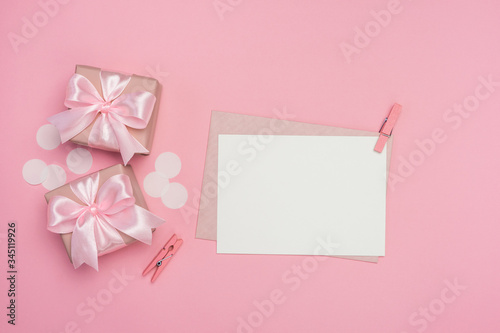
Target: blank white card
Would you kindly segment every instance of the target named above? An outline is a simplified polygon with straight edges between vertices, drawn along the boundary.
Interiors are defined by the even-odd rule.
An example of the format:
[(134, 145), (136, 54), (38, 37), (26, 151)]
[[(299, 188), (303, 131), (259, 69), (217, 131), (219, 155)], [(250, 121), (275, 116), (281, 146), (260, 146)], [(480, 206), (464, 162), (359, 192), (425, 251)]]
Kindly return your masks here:
[(377, 136), (295, 136), (251, 135), (219, 135), (218, 160), (217, 253), (253, 254), (328, 255), (385, 256), (386, 157), (386, 148), (381, 154), (374, 151)]

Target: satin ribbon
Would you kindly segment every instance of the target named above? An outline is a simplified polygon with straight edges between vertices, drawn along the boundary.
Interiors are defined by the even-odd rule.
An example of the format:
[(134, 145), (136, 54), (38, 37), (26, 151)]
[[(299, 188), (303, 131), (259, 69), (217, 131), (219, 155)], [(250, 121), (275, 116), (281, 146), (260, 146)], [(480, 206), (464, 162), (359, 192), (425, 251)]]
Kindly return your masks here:
[(69, 140), (86, 128), (96, 119), (88, 139), (88, 145), (92, 147), (110, 150), (120, 151), (125, 165), (135, 153), (148, 153), (147, 149), (129, 133), (127, 126), (136, 129), (145, 129), (150, 119), (156, 99), (152, 93), (144, 91), (122, 94), (131, 79), (130, 76), (112, 72), (100, 71), (100, 78), (103, 95), (102, 97), (93, 84), (85, 77), (79, 74), (74, 74), (69, 81), (64, 105), (70, 109), (49, 117), (48, 121), (58, 128), (63, 143)]
[(82, 205), (64, 196), (55, 196), (50, 199), (48, 207), (48, 218), (47, 227), (49, 231), (61, 234), (72, 232), (71, 243), (71, 256), (74, 267), (78, 268), (81, 264), (86, 263), (98, 271), (98, 253), (115, 244), (125, 244), (117, 230), (149, 245), (152, 241), (152, 228), (156, 228), (165, 221), (147, 210), (135, 204), (131, 182), (129, 176), (122, 174), (111, 176), (98, 190), (99, 182), (99, 174), (95, 173), (79, 181), (70, 183), (70, 187), (73, 192), (85, 205)]

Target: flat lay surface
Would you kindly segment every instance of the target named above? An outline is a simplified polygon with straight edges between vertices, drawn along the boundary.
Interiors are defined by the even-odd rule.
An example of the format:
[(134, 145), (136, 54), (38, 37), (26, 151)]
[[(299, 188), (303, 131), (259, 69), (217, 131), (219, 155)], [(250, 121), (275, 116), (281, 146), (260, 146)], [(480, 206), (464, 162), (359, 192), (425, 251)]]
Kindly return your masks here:
[[(213, 0), (207, 1), (116, 1), (28, 0), (5, 3), (1, 16), (1, 149), (2, 155), (0, 241), (0, 332), (77, 332), (265, 332), (495, 332), (500, 330), (499, 248), (500, 220), (499, 136), (500, 112), (500, 4), (494, 0), (470, 1), (388, 0), (341, 2)], [(217, 242), (195, 238), (198, 208), (205, 201), (202, 180), (212, 110), (377, 132), (394, 102), (402, 105), (402, 112), (394, 129), (386, 195), (385, 254), (375, 263), (320, 256), (217, 254)], [(120, 154), (67, 143), (62, 144), (48, 117), (65, 110), (66, 87), (78, 64), (154, 78), (162, 85), (156, 129), (150, 156), (135, 155), (130, 161), (150, 211), (166, 220), (154, 233), (151, 246), (138, 242), (99, 258), (99, 272), (86, 265), (74, 270), (59, 235), (47, 231), (46, 192), (82, 176), (122, 162)], [(141, 273), (174, 233), (184, 242), (154, 283)], [(326, 251), (340, 244), (326, 234), (316, 245)], [(9, 244), (15, 243), (15, 262), (8, 262)], [(296, 175), (297, 186), (306, 181)], [(15, 326), (8, 321), (15, 312)]]

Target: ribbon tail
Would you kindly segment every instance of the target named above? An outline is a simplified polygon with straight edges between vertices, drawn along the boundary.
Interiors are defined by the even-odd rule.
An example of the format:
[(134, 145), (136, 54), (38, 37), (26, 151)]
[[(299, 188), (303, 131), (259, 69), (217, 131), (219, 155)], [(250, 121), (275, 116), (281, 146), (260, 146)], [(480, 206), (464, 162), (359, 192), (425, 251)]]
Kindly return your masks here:
[(48, 118), (48, 121), (54, 125), (58, 129), (61, 139), (62, 143), (66, 142), (84, 130), (88, 126), (92, 123), (97, 114), (98, 106), (92, 105), (91, 106), (79, 107), (67, 110), (56, 114)]
[(157, 227), (165, 223), (165, 220), (155, 215), (149, 211), (137, 205), (135, 205), (108, 217), (108, 222), (115, 228), (123, 233), (128, 235), (146, 244), (151, 245), (152, 241), (152, 229)]
[(103, 252), (118, 245), (124, 244), (124, 241), (118, 230), (108, 223), (109, 217), (102, 215), (97, 218), (98, 222), (96, 224), (95, 229), (95, 242), (99, 253)]
[(93, 147), (106, 150), (119, 151), (119, 146), (113, 129), (110, 123), (108, 114), (101, 114), (96, 120), (92, 128), (88, 138), (88, 143), (90, 147)]
[(95, 233), (94, 229), (95, 225), (95, 217), (89, 212), (84, 212), (78, 219), (73, 232), (71, 240), (71, 255), (73, 264), (75, 269), (85, 263), (92, 267), (98, 272), (98, 252), (95, 237)]
[(150, 152), (135, 138), (130, 134), (127, 128), (124, 124), (117, 120), (110, 117), (110, 122), (116, 137), (122, 158), (125, 166), (135, 153), (146, 154)]

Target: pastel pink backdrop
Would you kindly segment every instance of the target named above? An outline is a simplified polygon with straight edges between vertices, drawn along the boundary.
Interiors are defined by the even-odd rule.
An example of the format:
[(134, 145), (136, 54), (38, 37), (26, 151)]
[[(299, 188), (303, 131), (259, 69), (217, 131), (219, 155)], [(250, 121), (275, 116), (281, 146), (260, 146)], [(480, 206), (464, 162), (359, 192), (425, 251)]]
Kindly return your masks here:
[[(370, 12), (388, 8), (389, 0), (346, 2), (270, 1), (220, 0), (232, 9), (219, 15), (212, 1), (68, 1), (15, 52), (8, 38), (9, 31), (21, 35), (24, 16), (29, 20), (42, 10), (37, 1), (4, 2), (1, 17), (1, 93), (2, 176), (0, 235), (0, 276), (6, 276), (6, 243), (7, 221), (17, 220), (18, 271), (16, 327), (7, 324), (7, 279), (0, 279), (1, 331), (35, 332), (238, 332), (238, 318), (254, 324), (245, 331), (266, 332), (416, 332), (424, 326), (409, 323), (420, 307), (434, 307), (433, 320), (426, 320), (425, 332), (492, 332), (500, 330), (499, 245), (499, 159), (500, 86), (454, 129), (444, 118), (447, 109), (473, 95), (480, 75), (500, 82), (500, 4), (496, 1), (400, 1), (399, 12), (379, 31), (373, 29), (369, 44), (347, 59), (339, 48), (342, 42), (353, 44), (356, 26), (362, 29), (374, 19)], [(398, 169), (418, 148), (415, 140), (429, 139), (435, 127), (443, 130), (447, 138), (387, 195), (386, 257), (375, 264), (336, 259), (323, 261), (296, 285), (283, 280), (294, 265), (301, 265), (305, 257), (217, 255), (215, 242), (195, 239), (196, 214), (191, 214), (200, 190), (211, 110), (272, 117), (274, 108), (285, 109), (299, 121), (376, 131), (394, 101), (403, 105), (403, 113), (396, 127), (391, 172), (398, 174)], [(64, 168), (70, 180), (79, 177), (67, 169), (65, 161), (71, 143), (46, 152), (36, 144), (36, 132), (49, 116), (63, 109), (65, 86), (77, 63), (144, 75), (155, 75), (164, 85), (156, 137), (150, 157), (133, 157), (132, 164), (140, 182), (153, 170), (156, 157), (165, 150), (178, 154), (183, 168), (175, 180), (186, 187), (190, 196), (183, 209), (167, 209), (159, 199), (145, 196), (151, 210), (169, 221), (154, 234), (153, 246), (137, 244), (101, 258), (99, 273), (89, 267), (73, 270), (58, 235), (46, 231), (44, 187), (27, 185), (20, 173), (25, 162), (35, 157)], [(140, 273), (174, 231), (185, 243), (154, 285)], [(275, 288), (283, 292), (285, 299), (269, 316), (257, 315), (255, 302), (267, 301)], [(92, 150), (94, 161), (90, 172), (120, 162), (120, 155)], [(455, 280), (466, 287), (450, 304), (440, 301), (442, 289)], [(124, 272), (132, 278), (121, 284), (112, 272)], [(98, 298), (96, 310), (86, 303)]]

